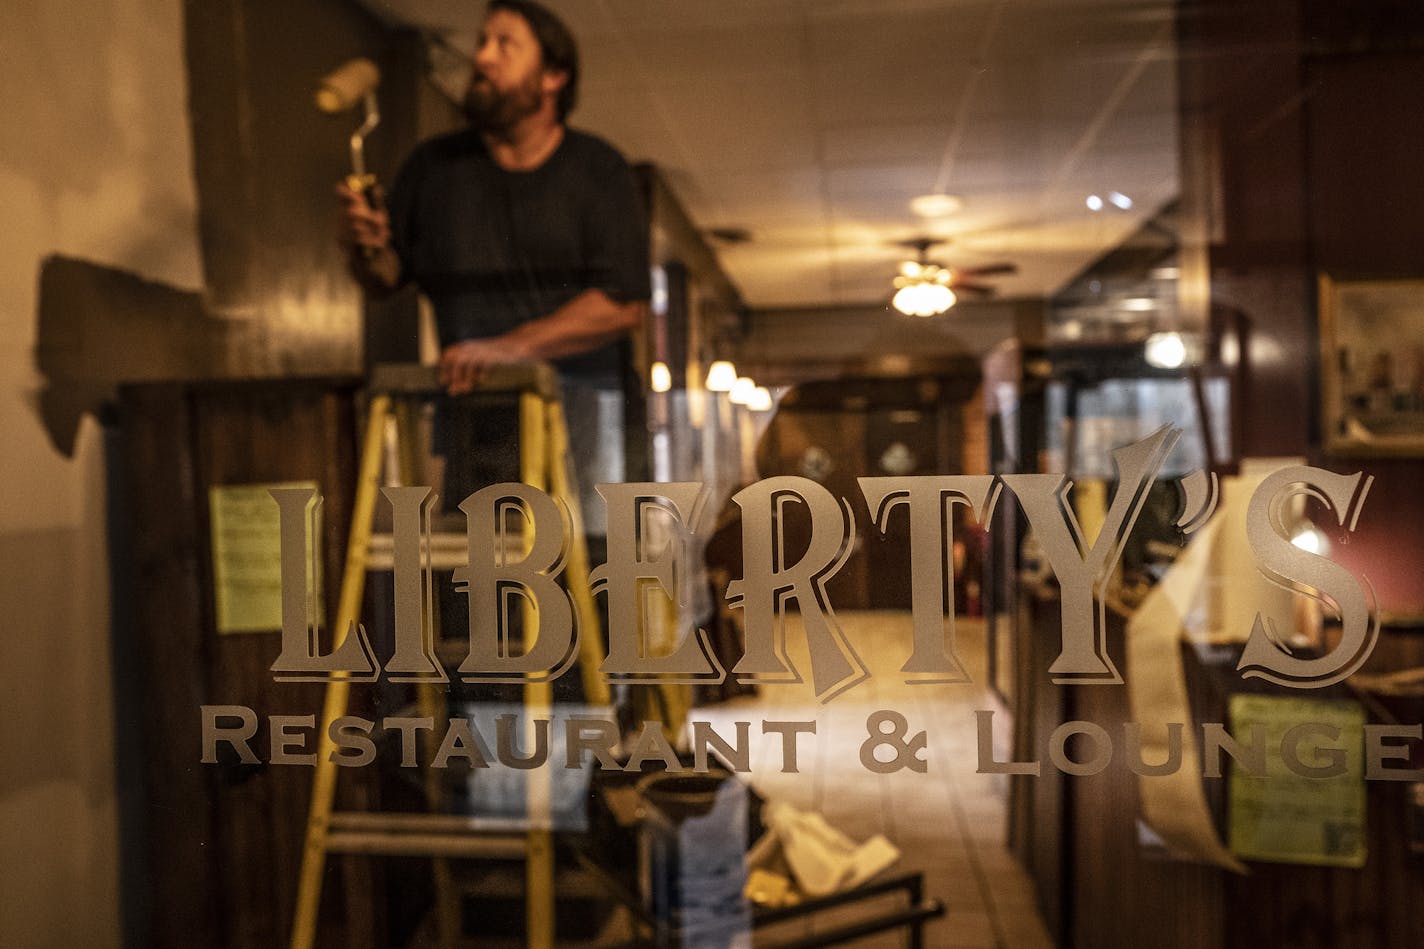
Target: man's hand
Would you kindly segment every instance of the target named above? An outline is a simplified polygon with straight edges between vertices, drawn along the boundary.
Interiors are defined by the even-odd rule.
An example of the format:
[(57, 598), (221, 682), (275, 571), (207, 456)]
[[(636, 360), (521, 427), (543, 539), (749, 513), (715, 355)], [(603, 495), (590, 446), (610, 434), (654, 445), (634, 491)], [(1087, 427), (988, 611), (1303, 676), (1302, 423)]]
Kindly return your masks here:
[(373, 187), (369, 198), (364, 191), (352, 189), (345, 181), (336, 185), (336, 193), (341, 205), (338, 223), (338, 242), (346, 249), (370, 248), (376, 250), (387, 247), (390, 240), (389, 216), (384, 206), (384, 198), (379, 185)]
[(368, 192), (353, 188), (343, 181), (337, 185), (336, 192), (340, 205), (337, 230), (338, 243), (347, 251), (352, 274), (367, 291), (377, 296), (387, 294), (396, 288), (399, 279), (400, 263), (390, 245), (390, 224), (383, 193), (377, 184)]
[(439, 382), (452, 395), (466, 394), (478, 388), (483, 382), (492, 366), (524, 362), (532, 358), (530, 353), (519, 343), (506, 337), (493, 337), (481, 339), (465, 340), (452, 344), (443, 350), (439, 366)]

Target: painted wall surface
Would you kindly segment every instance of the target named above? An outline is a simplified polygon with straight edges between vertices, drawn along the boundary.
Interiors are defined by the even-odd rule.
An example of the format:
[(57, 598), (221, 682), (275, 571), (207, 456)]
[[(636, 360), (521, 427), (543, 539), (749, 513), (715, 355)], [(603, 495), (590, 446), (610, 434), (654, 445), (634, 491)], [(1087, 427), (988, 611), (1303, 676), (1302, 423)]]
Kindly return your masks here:
[(6, 906), (0, 916), (0, 945), (105, 947), (119, 944), (117, 827), (113, 767), (102, 448), (99, 426), (89, 417), (81, 425), (72, 459), (52, 447), (34, 407), (42, 380), (34, 366), (39, 279), (45, 259), (53, 253), (88, 260), (192, 291), (203, 282), (195, 228), (196, 203), (186, 105), (180, 0), (19, 0), (8, 5), (0, 42), (0, 88), (5, 89), (7, 131), (0, 139), (0, 194), (5, 195), (0, 280), (0, 428), (0, 606), (7, 624), (3, 685), (5, 727), (0, 730), (0, 887)]

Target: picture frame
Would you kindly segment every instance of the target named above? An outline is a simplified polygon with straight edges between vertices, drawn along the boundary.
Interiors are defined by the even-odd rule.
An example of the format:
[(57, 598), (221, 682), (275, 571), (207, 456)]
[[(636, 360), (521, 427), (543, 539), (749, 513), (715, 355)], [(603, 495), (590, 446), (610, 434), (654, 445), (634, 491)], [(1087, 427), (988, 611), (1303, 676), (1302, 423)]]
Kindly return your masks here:
[(1321, 409), (1322, 441), (1327, 454), (1341, 456), (1424, 457), (1424, 278), (1346, 279), (1323, 273), (1319, 278), (1318, 299), (1321, 379)]

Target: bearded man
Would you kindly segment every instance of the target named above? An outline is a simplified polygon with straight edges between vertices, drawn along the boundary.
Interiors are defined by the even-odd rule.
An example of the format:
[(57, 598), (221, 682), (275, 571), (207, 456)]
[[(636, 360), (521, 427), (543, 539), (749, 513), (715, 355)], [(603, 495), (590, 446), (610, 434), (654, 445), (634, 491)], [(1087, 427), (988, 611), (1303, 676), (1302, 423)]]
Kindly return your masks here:
[[(387, 207), (341, 185), (341, 238), (354, 276), (372, 296), (383, 296), (413, 281), (432, 302), (441, 345), (440, 380), (452, 396), (474, 390), (492, 365), (539, 360), (553, 360), (563, 380), (574, 457), (597, 455), (598, 420), (588, 412), (599, 401), (588, 394), (616, 390), (622, 377), (618, 342), (642, 321), (650, 291), (646, 222), (628, 164), (614, 148), (592, 135), (568, 127), (565, 121), (577, 98), (579, 68), (575, 42), (562, 21), (531, 0), (492, 0), (486, 10), (464, 107), (470, 127), (418, 145), (397, 176)], [(512, 419), (471, 414), (456, 424), (449, 406), (443, 412), (439, 448), (447, 459), (447, 505), (490, 480), (514, 480), (476, 468), (451, 482), (451, 465), (458, 470), (471, 458), (518, 454), (510, 445)]]

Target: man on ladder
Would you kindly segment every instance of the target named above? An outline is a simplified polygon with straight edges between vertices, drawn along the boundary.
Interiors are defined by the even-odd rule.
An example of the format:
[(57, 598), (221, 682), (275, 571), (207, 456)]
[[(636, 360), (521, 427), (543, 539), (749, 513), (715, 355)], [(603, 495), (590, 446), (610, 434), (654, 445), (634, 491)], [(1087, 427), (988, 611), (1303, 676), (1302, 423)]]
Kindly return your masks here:
[[(441, 347), (440, 380), (452, 396), (473, 391), (492, 366), (551, 359), (560, 372), (575, 462), (593, 456), (598, 391), (616, 390), (622, 381), (618, 343), (642, 321), (650, 291), (647, 226), (630, 168), (613, 146), (564, 124), (577, 99), (579, 68), (575, 40), (551, 12), (528, 0), (490, 0), (464, 105), (470, 127), (418, 145), (399, 173), (389, 200), (338, 186), (343, 205), (340, 234), (354, 276), (372, 297), (386, 296), (408, 282), (416, 283), (433, 304)], [(512, 425), (447, 417), (438, 443), (449, 464), (475, 487), (503, 479), (486, 470), (465, 468), (471, 457), (514, 456)]]
[[(590, 470), (599, 448), (599, 393), (618, 392), (623, 376), (620, 351), (625, 338), (643, 320), (650, 291), (647, 223), (628, 164), (615, 149), (595, 136), (567, 127), (566, 120), (577, 99), (579, 67), (575, 42), (562, 21), (531, 0), (491, 0), (487, 8), (464, 104), (470, 127), (424, 142), (404, 163), (387, 202), (381, 194), (338, 186), (342, 207), (339, 236), (354, 276), (373, 299), (386, 296), (413, 282), (432, 303), (441, 349), (438, 379), (451, 397), (475, 391), (496, 366), (549, 360), (559, 369), (575, 469)], [(444, 505), (452, 511), (467, 494), (488, 484), (520, 480), (519, 414), (472, 407), (451, 400), (438, 408), (436, 447), (445, 460)], [(552, 857), (547, 832), (530, 834), (528, 939), (531, 946), (552, 944)], [(597, 515), (589, 477), (578, 488), (585, 511)], [(531, 685), (529, 694), (547, 702), (549, 693)]]

